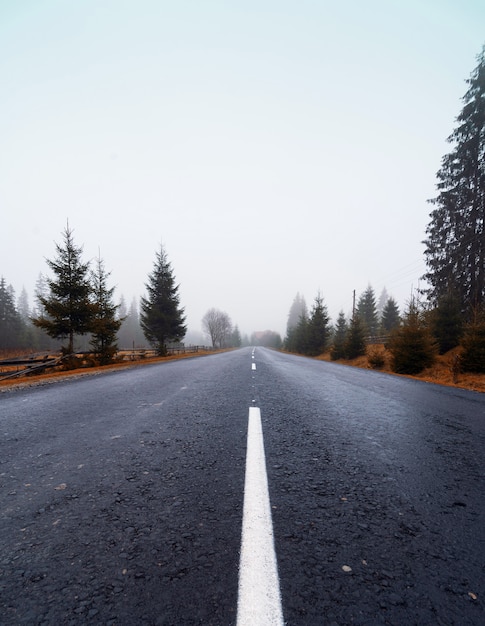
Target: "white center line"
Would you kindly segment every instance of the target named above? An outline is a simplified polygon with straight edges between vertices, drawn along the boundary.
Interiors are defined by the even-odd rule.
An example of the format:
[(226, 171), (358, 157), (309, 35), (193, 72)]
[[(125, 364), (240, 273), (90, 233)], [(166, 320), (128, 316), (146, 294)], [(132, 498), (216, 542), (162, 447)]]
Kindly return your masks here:
[(249, 407), (249, 415), (242, 534), (239, 580), (237, 626), (280, 626), (284, 625), (274, 542), (266, 468), (260, 409), (256, 407)]
[(252, 363), (252, 370), (256, 370), (256, 364), (254, 363)]

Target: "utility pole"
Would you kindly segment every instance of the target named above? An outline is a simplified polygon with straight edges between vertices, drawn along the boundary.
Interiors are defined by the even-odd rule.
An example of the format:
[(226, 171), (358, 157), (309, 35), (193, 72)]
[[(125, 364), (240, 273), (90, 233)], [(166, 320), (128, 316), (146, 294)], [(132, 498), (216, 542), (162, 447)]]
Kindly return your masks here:
[(352, 315), (352, 319), (356, 318), (355, 317), (355, 308), (356, 296), (356, 292), (354, 288), (353, 293), (353, 302)]

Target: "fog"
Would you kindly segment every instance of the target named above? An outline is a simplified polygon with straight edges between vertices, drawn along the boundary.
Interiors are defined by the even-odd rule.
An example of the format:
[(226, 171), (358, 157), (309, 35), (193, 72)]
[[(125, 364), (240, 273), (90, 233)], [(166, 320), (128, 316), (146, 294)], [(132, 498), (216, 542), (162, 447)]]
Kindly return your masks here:
[(435, 195), (436, 174), (461, 107), (466, 83), (484, 42), (485, 5), (482, 1), (412, 0), (404, 3), (381, 0), (335, 2), (250, 0), (246, 2), (137, 0), (132, 2), (86, 0), (81, 2), (0, 2), (0, 191), (1, 223), (0, 273), (19, 295), (24, 286), (32, 303), (38, 273), (49, 274), (44, 258), (53, 258), (68, 219), (86, 260), (102, 255), (118, 298), (139, 299), (162, 242), (172, 265), (191, 332), (200, 331), (202, 317), (211, 306), (226, 311), (244, 335), (267, 328), (285, 335), (287, 315), (297, 291), (309, 305), (320, 290), (334, 322), (340, 310), (351, 311), (353, 291), (360, 295), (370, 283), (378, 298), (384, 286), (402, 308), (424, 273), (423, 244), (430, 207), (426, 200)]

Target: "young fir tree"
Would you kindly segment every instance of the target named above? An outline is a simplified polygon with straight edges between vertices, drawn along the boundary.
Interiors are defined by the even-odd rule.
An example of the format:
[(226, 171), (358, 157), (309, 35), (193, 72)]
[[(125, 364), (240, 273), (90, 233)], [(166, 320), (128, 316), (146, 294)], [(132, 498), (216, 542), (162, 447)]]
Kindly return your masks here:
[(38, 300), (41, 307), (41, 313), (32, 320), (34, 325), (44, 330), (50, 337), (63, 339), (67, 337), (68, 343), (62, 349), (65, 354), (72, 354), (74, 350), (74, 335), (84, 335), (91, 331), (94, 310), (91, 300), (92, 289), (89, 279), (89, 264), (82, 261), (82, 247), (77, 247), (74, 242), (72, 230), (67, 226), (63, 233), (64, 237), (64, 246), (56, 244), (57, 256), (56, 260), (47, 260), (47, 264), (54, 273), (55, 277), (47, 280), (49, 292), (45, 295), (39, 295)]
[(357, 314), (366, 330), (366, 335), (374, 336), (377, 334), (378, 324), (378, 318), (375, 294), (373, 288), (369, 285), (360, 297), (357, 306)]
[(366, 354), (366, 338), (367, 327), (362, 322), (359, 315), (357, 313), (351, 321), (346, 340), (344, 349), (345, 353), (345, 358), (349, 359), (353, 359)]
[(102, 259), (98, 257), (95, 268), (91, 275), (92, 279), (94, 311), (91, 330), (92, 335), (90, 344), (101, 364), (105, 364), (111, 362), (118, 348), (116, 339), (118, 330), (121, 328), (122, 320), (117, 315), (117, 311), (120, 306), (113, 303), (113, 299), (114, 287), (108, 287), (108, 280), (110, 273), (106, 272)]
[(329, 321), (328, 311), (322, 297), (319, 293), (315, 298), (308, 322), (307, 335), (307, 341), (306, 354), (312, 356), (316, 356), (324, 353), (327, 345), (329, 333), (329, 329), (328, 325)]
[(381, 324), (382, 331), (386, 334), (390, 333), (394, 328), (398, 327), (400, 323), (400, 319), (399, 308), (395, 300), (391, 297), (389, 297), (382, 311)]
[(478, 57), (478, 64), (467, 83), (469, 87), (463, 99), (464, 106), (457, 120), (458, 124), (448, 140), (453, 147), (451, 152), (443, 157), (441, 167), (437, 174), (438, 181), (437, 185), (438, 195), (430, 201), (434, 206), (426, 232), (428, 236), (424, 242), (426, 246), (425, 254), (428, 271), (424, 277), (430, 286), (427, 291), (430, 302), (437, 303), (452, 287), (457, 289), (461, 309), (469, 313), (484, 302), (485, 294), (485, 47)]
[(392, 332), (388, 344), (388, 348), (392, 355), (392, 368), (396, 373), (413, 375), (419, 373), (424, 369), (431, 366), (435, 362), (436, 348), (432, 335), (424, 322), (423, 316), (417, 304), (413, 298), (410, 303), (402, 321), (402, 324)]
[(460, 358), (460, 369), (466, 372), (485, 373), (485, 311), (482, 306), (482, 309), (478, 309), (473, 312), (472, 321), (466, 325), (464, 335), (461, 344), (463, 349)]
[(178, 290), (179, 286), (175, 284), (172, 268), (162, 245), (156, 255), (153, 272), (149, 276), (146, 284), (147, 296), (141, 298), (141, 305), (140, 322), (145, 336), (151, 345), (155, 347), (158, 353), (163, 356), (167, 354), (167, 343), (181, 341), (185, 335), (186, 331), (184, 310), (180, 306)]
[(335, 329), (332, 346), (330, 352), (330, 356), (331, 360), (337, 360), (345, 357), (345, 350), (347, 338), (348, 328), (347, 321), (344, 312), (340, 311), (336, 324)]

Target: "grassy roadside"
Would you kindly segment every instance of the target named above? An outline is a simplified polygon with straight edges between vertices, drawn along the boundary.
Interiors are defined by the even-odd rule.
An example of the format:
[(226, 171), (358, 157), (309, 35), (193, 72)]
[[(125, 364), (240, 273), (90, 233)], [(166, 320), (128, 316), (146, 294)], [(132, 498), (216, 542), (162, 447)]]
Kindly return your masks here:
[[(391, 366), (391, 355), (382, 345), (372, 346), (368, 348), (368, 355), (359, 357), (352, 360), (337, 360), (335, 363), (378, 371), (423, 381), (458, 388), (481, 392), (485, 392), (485, 374), (461, 373), (454, 373), (452, 368), (454, 351), (441, 355), (437, 355), (436, 361), (432, 367), (427, 368), (417, 375), (404, 375), (393, 373)], [(376, 350), (384, 355), (384, 366), (378, 369), (372, 368), (369, 362), (369, 356), (372, 350)], [(320, 360), (330, 361), (330, 354), (326, 353), (316, 358)]]

